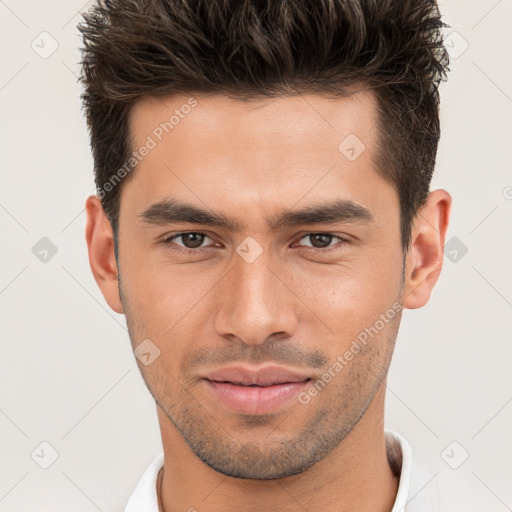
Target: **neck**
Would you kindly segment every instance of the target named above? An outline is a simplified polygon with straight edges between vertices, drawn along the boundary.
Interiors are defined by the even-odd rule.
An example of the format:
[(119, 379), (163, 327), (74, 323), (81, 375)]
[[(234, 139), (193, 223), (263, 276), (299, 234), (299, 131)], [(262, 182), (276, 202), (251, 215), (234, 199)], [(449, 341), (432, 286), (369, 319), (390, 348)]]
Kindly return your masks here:
[(165, 413), (157, 406), (164, 450), (164, 467), (161, 473), (161, 487), (159, 491), (161, 512), (173, 512), (196, 509), (202, 512), (235, 512), (243, 509), (248, 512), (258, 512), (262, 510), (279, 510), (285, 512), (301, 512), (305, 509), (314, 512), (352, 512), (363, 510), (371, 512), (388, 512), (392, 509), (398, 486), (398, 476), (394, 474), (387, 457), (383, 423), (385, 380), (364, 415), (344, 440), (326, 456), (303, 473), (279, 479), (267, 480), (254, 480), (229, 477), (219, 473), (206, 465), (193, 454)]

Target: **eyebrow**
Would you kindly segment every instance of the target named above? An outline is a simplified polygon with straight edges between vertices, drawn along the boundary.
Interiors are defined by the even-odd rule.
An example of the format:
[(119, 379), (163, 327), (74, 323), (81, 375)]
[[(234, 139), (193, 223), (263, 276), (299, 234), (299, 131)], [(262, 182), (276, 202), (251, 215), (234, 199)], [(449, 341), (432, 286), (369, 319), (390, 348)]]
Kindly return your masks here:
[[(283, 227), (289, 227), (308, 224), (333, 224), (343, 222), (360, 222), (371, 223), (374, 219), (372, 213), (365, 207), (350, 200), (342, 199), (327, 203), (312, 205), (296, 210), (289, 210), (278, 214), (266, 219), (268, 227), (273, 231)], [(144, 224), (156, 225), (160, 226), (179, 222), (197, 224), (220, 228), (239, 233), (243, 228), (242, 224), (221, 214), (173, 199), (167, 199), (147, 207), (139, 216)]]

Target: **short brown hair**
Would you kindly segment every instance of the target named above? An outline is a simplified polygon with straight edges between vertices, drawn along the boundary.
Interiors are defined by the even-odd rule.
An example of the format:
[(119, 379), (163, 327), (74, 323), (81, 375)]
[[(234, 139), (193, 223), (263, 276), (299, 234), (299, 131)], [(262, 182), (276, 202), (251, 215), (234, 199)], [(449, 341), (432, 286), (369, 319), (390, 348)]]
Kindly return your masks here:
[(326, 94), (336, 97), (346, 96), (354, 86), (371, 87), (376, 93), (379, 117), (379, 147), (376, 158), (376, 170), (396, 188), (400, 202), (402, 247), (409, 248), (412, 223), (419, 208), (425, 204), (434, 167), (440, 133), (438, 85), (448, 71), (448, 56), (442, 36), (443, 23), (435, 0), (103, 0), (84, 15), (79, 27), (83, 40), (81, 81), (84, 86), (82, 98), (90, 135), (97, 189), (101, 191), (102, 204), (117, 237), (121, 185), (105, 187), (119, 169), (124, 167), (132, 152), (129, 125), (130, 110), (135, 102), (145, 96), (200, 93), (221, 94), (240, 99), (251, 99), (301, 93)]

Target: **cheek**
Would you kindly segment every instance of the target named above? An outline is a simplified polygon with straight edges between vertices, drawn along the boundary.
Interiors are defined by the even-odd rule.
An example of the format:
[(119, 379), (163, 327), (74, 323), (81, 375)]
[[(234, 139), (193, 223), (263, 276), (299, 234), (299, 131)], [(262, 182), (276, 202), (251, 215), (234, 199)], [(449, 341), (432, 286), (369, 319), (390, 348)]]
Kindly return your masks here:
[(160, 262), (158, 264), (134, 258), (121, 264), (123, 288), (130, 305), (130, 313), (136, 315), (137, 325), (143, 325), (156, 338), (165, 338), (177, 332), (185, 333), (184, 329), (192, 328), (205, 319), (197, 317), (204, 315), (208, 294), (213, 291), (219, 278), (216, 273), (196, 270), (190, 271), (194, 267), (173, 266)]
[(293, 279), (293, 286), (310, 312), (308, 315), (316, 325), (324, 325), (327, 336), (334, 336), (336, 344), (343, 345), (356, 337), (361, 331), (372, 326), (395, 305), (400, 299), (400, 282), (402, 271), (401, 252), (387, 250), (388, 252), (380, 251), (352, 261), (320, 271), (317, 267), (315, 272), (301, 272), (300, 278)]

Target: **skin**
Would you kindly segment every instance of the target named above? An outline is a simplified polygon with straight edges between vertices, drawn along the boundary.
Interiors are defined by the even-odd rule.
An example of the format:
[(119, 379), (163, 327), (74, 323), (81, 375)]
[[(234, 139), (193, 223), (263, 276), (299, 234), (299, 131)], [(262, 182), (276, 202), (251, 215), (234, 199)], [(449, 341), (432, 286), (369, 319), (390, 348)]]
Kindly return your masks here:
[[(350, 347), (353, 340), (395, 304), (411, 309), (425, 305), (440, 274), (452, 197), (444, 190), (433, 191), (413, 223), (411, 248), (404, 256), (400, 240), (399, 200), (396, 191), (377, 171), (373, 162), (377, 140), (374, 95), (364, 91), (336, 100), (310, 94), (245, 102), (221, 96), (194, 95), (199, 104), (142, 160), (122, 188), (119, 224), (119, 262), (115, 259), (111, 226), (96, 195), (87, 198), (87, 241), (92, 272), (110, 308), (125, 315), (133, 348), (149, 337), (161, 353), (149, 366), (137, 363), (155, 401), (165, 455), (161, 494), (165, 512), (196, 509), (202, 512), (259, 511), (390, 511), (399, 485), (387, 459), (383, 424), (386, 377), (401, 316), (399, 312), (305, 405), (294, 399), (272, 414), (241, 414), (218, 403), (199, 375), (234, 362), (249, 364), (276, 363), (319, 379)], [(349, 200), (371, 211), (372, 220), (350, 220), (270, 227), (266, 222), (285, 211), (326, 204), (338, 199)], [(188, 222), (146, 223), (139, 215), (154, 203), (171, 198), (239, 222), (239, 230)], [(186, 95), (143, 99), (134, 106), (130, 123), (134, 149), (142, 146), (153, 129), (188, 101)], [(366, 150), (354, 161), (349, 161), (337, 148), (350, 132), (362, 139)], [(263, 252), (250, 264), (235, 251), (246, 237), (253, 237)], [(191, 237), (208, 251), (188, 253), (178, 251), (190, 242), (190, 236), (161, 243), (171, 235), (201, 231), (208, 237)], [(333, 237), (308, 237), (308, 233), (332, 233)]]

